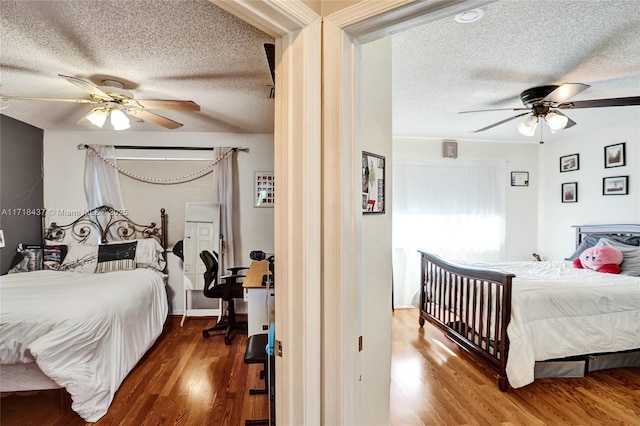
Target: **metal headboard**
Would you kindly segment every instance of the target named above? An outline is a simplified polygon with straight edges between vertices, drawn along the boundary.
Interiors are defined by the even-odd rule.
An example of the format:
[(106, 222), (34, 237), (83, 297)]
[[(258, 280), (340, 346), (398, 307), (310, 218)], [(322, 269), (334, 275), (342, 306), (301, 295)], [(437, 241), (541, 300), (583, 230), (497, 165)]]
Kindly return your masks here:
[(133, 221), (121, 210), (106, 206), (102, 206), (90, 210), (69, 224), (59, 226), (55, 221), (44, 229), (44, 239), (50, 241), (63, 242), (68, 234), (77, 242), (84, 243), (94, 232), (98, 234), (99, 242), (103, 244), (115, 240), (130, 240), (144, 238), (155, 238), (166, 250), (168, 243), (167, 238), (167, 216), (163, 207), (160, 212), (160, 226), (153, 222), (147, 225), (142, 225)]
[(606, 225), (576, 225), (572, 226), (576, 229), (576, 247), (579, 246), (585, 236), (590, 235), (616, 235), (625, 236), (640, 235), (640, 225), (634, 224), (608, 224)]

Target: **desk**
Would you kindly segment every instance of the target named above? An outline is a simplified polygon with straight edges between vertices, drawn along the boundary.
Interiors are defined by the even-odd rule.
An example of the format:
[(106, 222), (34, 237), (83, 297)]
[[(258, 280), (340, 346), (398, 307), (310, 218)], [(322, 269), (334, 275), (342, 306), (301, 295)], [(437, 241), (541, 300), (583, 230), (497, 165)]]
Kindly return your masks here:
[(268, 261), (265, 260), (261, 261), (253, 261), (250, 266), (243, 284), (244, 292), (244, 298), (248, 305), (248, 336), (264, 333), (268, 332), (269, 324), (274, 321), (275, 315), (274, 305), (275, 293), (273, 285), (268, 287), (262, 285), (262, 279), (265, 274), (270, 274)]

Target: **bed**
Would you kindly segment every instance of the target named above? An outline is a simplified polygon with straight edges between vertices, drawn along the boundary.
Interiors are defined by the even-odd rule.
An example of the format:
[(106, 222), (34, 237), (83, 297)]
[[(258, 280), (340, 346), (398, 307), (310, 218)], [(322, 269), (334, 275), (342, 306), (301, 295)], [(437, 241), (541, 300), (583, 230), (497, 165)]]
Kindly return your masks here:
[[(576, 226), (576, 252), (566, 260), (463, 265), (450, 262), (430, 253), (421, 252), (420, 327), (427, 321), (441, 330), (452, 340), (496, 371), (500, 390), (523, 387), (540, 377), (575, 377), (596, 370), (640, 365), (640, 225), (596, 225), (592, 226)], [(612, 245), (623, 251), (622, 274), (609, 274), (574, 268), (571, 261), (585, 249), (595, 245)]]
[[(120, 212), (104, 205), (89, 211), (69, 225), (51, 224), (45, 231), (46, 247), (68, 247), (67, 253), (55, 268), (8, 274), (0, 277), (0, 391), (9, 392), (62, 388), (70, 396), (72, 409), (88, 422), (95, 422), (105, 415), (120, 384), (161, 334), (168, 312), (164, 251), (166, 247), (166, 214), (162, 208), (160, 225), (138, 225)], [(70, 237), (75, 244), (63, 245)]]

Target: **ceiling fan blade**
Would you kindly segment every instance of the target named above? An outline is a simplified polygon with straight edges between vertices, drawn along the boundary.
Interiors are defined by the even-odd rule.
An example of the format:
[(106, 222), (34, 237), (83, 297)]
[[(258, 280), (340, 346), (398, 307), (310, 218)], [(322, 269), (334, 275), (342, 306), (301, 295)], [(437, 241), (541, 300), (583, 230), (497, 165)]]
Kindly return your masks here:
[(93, 96), (99, 99), (107, 101), (113, 101), (114, 99), (113, 97), (106, 93), (97, 86), (90, 82), (80, 79), (73, 77), (57, 74), (61, 77), (73, 84), (89, 92)]
[(69, 102), (83, 104), (93, 103), (97, 103), (96, 101), (85, 99), (75, 99), (53, 98), (30, 97), (22, 96), (0, 95), (0, 98), (5, 99), (25, 100), (48, 101), (65, 102)]
[(590, 86), (585, 84), (579, 83), (564, 83), (556, 88), (541, 100), (543, 102), (549, 102), (558, 103), (562, 102), (583, 91), (589, 88)]
[(269, 43), (264, 43), (264, 48), (273, 83), (275, 84), (275, 44)]
[(474, 110), (464, 111), (458, 112), (458, 114), (471, 113), (481, 112), (502, 111), (529, 111), (529, 109), (527, 108), (503, 108), (501, 109), (494, 109), (478, 110)]
[(577, 124), (577, 123), (567, 116), (561, 112), (557, 110), (553, 110), (553, 112), (559, 115), (566, 117), (568, 121), (564, 128), (565, 129), (572, 127)]
[(519, 117), (524, 116), (530, 114), (530, 112), (525, 112), (506, 119), (495, 123), (480, 129), (474, 131), (471, 133), (476, 133), (484, 131), (497, 126), (513, 120)]
[(132, 102), (136, 102), (141, 107), (147, 109), (164, 109), (169, 110), (192, 111), (199, 111), (201, 110), (200, 106), (196, 103), (192, 101), (172, 100), (157, 100), (141, 99), (137, 99)]
[(125, 112), (130, 115), (136, 118), (142, 119), (144, 121), (148, 121), (166, 128), (169, 129), (175, 129), (179, 128), (183, 126), (183, 124), (170, 119), (148, 111), (141, 109), (130, 109), (124, 108)]
[(564, 109), (593, 108), (602, 107), (629, 106), (636, 106), (640, 105), (640, 96), (634, 96), (632, 97), (611, 98), (577, 101), (563, 103), (557, 106), (557, 108)]

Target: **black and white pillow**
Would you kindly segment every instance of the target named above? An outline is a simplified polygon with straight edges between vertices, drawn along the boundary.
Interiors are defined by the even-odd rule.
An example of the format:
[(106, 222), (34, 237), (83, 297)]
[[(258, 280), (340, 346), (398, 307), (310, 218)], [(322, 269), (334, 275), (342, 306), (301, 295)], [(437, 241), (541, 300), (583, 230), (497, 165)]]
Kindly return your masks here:
[(137, 242), (100, 245), (98, 251), (97, 265), (95, 271), (97, 273), (109, 272), (127, 270), (132, 270), (136, 268), (136, 254)]
[(68, 252), (58, 270), (63, 271), (87, 273), (94, 273), (96, 269), (96, 265), (98, 257), (98, 246), (91, 244), (73, 244), (68, 247)]

